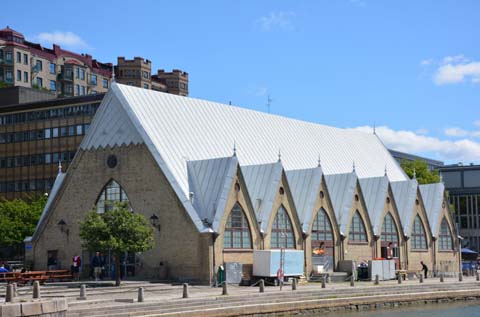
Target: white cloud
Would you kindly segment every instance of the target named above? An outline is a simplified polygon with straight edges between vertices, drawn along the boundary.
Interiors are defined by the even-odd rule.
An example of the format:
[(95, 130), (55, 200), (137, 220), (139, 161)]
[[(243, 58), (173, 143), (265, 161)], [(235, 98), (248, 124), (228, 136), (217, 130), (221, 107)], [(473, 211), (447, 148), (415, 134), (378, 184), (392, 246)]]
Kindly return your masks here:
[(480, 120), (475, 120), (473, 123), (475, 126), (480, 127)]
[(466, 136), (470, 133), (469, 132), (461, 128), (454, 127), (452, 128), (448, 128), (444, 130), (445, 135), (450, 136), (457, 137), (461, 137)]
[(444, 57), (442, 61), (443, 64), (458, 63), (466, 63), (470, 61), (470, 60), (466, 58), (463, 54), (458, 54), (460, 55), (450, 56)]
[(271, 12), (267, 15), (262, 17), (257, 20), (257, 24), (261, 30), (266, 32), (278, 29), (278, 30), (289, 31), (293, 30), (294, 28), (292, 21), (296, 16), (295, 12), (289, 11), (280, 11), (278, 12)]
[(72, 32), (67, 31), (67, 32), (56, 31), (51, 33), (45, 32), (40, 33), (34, 37), (35, 40), (40, 42), (40, 43), (49, 45), (53, 44), (57, 44), (61, 46), (66, 46), (72, 48), (89, 48), (89, 46), (81, 37), (76, 34)]
[(439, 64), (438, 68), (434, 74), (433, 78), (434, 82), (438, 85), (455, 84), (464, 82), (469, 81), (475, 84), (480, 83), (480, 61), (472, 61), (462, 55), (457, 55), (455, 56), (448, 56), (444, 58)]
[(425, 135), (429, 133), (429, 130), (425, 128), (419, 128), (421, 129), (417, 129), (415, 132), (415, 133), (423, 135)]
[(420, 64), (422, 66), (429, 66), (433, 64), (434, 62), (434, 60), (432, 59), (424, 59), (426, 60), (422, 60)]
[[(386, 126), (376, 127), (376, 133), (388, 148), (414, 154), (431, 153), (431, 155), (442, 160), (461, 161), (478, 161), (480, 158), (480, 143), (474, 141), (469, 139), (462, 139), (453, 141), (449, 140), (442, 140), (438, 138), (423, 135), (419, 135), (412, 131), (401, 130), (397, 131)], [(372, 127), (368, 126), (362, 126), (353, 129), (368, 133), (372, 133)]]

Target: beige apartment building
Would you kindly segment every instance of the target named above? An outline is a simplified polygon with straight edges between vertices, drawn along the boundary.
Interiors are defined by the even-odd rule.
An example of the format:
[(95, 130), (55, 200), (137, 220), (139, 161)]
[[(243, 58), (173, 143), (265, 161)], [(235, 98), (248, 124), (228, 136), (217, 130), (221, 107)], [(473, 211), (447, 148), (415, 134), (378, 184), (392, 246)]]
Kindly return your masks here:
[[(70, 97), (105, 93), (109, 88), (112, 75), (113, 64), (99, 62), (88, 54), (80, 54), (65, 50), (55, 43), (51, 49), (43, 47), (39, 44), (30, 42), (25, 39), (24, 35), (8, 27), (0, 30), (0, 86), (17, 86), (41, 89), (53, 92), (60, 97)], [(118, 57), (116, 69), (117, 82), (133, 86), (186, 96), (188, 95), (188, 73), (175, 69), (171, 73), (159, 69), (156, 75), (151, 76), (151, 60), (136, 57), (132, 60), (127, 60), (123, 57)]]
[(79, 54), (65, 50), (54, 44), (52, 49), (46, 48), (38, 44), (27, 41), (23, 35), (7, 26), (5, 29), (0, 30), (0, 81), (6, 86), (21, 86), (53, 91), (59, 96), (65, 97), (87, 95), (106, 92), (110, 84), (112, 63), (102, 63), (94, 59), (89, 54)]

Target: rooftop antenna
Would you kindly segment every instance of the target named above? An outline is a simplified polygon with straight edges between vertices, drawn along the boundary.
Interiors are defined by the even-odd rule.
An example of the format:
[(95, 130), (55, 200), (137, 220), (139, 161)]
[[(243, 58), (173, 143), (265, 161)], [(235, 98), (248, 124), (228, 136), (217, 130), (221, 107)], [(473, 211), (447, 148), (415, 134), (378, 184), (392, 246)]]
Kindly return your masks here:
[(384, 176), (388, 176), (387, 173), (387, 165), (385, 165), (384, 174)]
[(274, 99), (271, 99), (270, 93), (267, 97), (267, 110), (269, 114), (271, 111), (271, 104), (273, 100)]
[(373, 134), (376, 135), (376, 124), (374, 120), (373, 129)]
[(58, 165), (58, 173), (61, 174), (62, 173), (62, 169), (61, 160), (59, 160)]
[(318, 158), (318, 162), (317, 160), (318, 164), (318, 167), (321, 167), (321, 157), (319, 153)]
[(352, 173), (355, 173), (356, 171), (355, 161), (353, 161), (352, 169)]
[(416, 179), (416, 171), (414, 167), (413, 174), (413, 179)]
[(115, 71), (113, 63), (112, 65), (112, 83), (116, 82), (115, 79)]
[(278, 155), (278, 162), (281, 162), (281, 151), (279, 148)]
[(441, 183), (443, 183), (443, 175), (441, 171), (439, 172), (440, 182)]
[(236, 156), (236, 143), (234, 139), (233, 152), (233, 156)]

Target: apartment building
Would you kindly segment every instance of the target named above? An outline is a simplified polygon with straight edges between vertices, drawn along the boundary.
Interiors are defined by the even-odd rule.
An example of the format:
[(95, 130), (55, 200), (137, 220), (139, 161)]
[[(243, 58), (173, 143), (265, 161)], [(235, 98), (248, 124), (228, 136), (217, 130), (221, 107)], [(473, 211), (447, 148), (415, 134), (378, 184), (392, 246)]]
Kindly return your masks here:
[(95, 95), (79, 96), (4, 106), (0, 106), (0, 198), (9, 199), (21, 198), (26, 199), (50, 192), (54, 180), (58, 172), (59, 161), (65, 171), (73, 159), (82, 140), (89, 128), (94, 115), (105, 94), (97, 94)]
[(0, 86), (17, 86), (35, 88), (54, 92), (60, 97), (67, 97), (87, 95), (107, 92), (110, 84), (112, 69), (112, 63), (102, 63), (94, 59), (89, 54), (80, 54), (65, 50), (55, 43), (51, 49), (43, 47), (39, 44), (27, 41), (24, 35), (8, 27), (0, 30)]

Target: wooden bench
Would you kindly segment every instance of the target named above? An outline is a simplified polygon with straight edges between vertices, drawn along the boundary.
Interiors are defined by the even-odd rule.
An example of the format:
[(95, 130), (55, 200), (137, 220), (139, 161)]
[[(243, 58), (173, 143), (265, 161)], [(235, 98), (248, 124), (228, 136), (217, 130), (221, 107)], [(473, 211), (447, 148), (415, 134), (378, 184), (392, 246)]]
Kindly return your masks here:
[(4, 272), (0, 273), (0, 282), (5, 282), (10, 283), (8, 282), (13, 282), (17, 281), (21, 274), (20, 272)]
[(42, 284), (46, 281), (48, 280), (48, 275), (47, 277), (46, 271), (31, 271), (29, 272), (21, 273), (21, 275), (17, 282), (26, 284), (27, 283), (31, 282), (38, 281)]
[(47, 271), (46, 274), (49, 280), (63, 280), (67, 279), (69, 280), (73, 279), (73, 277), (70, 271), (71, 270), (55, 270)]

